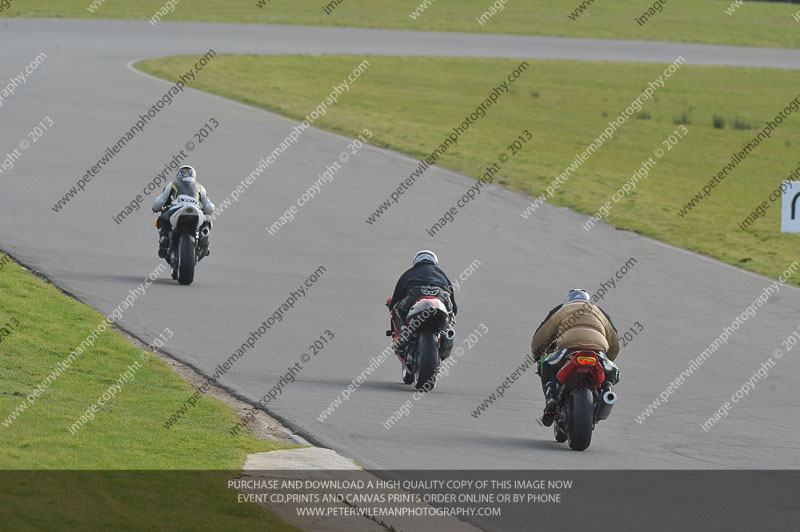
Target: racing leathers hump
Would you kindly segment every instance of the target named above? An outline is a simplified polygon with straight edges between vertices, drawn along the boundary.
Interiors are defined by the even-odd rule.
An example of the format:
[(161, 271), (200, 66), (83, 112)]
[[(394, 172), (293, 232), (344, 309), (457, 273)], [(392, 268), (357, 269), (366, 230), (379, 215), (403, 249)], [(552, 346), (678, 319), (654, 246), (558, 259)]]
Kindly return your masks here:
[(583, 348), (604, 351), (610, 360), (615, 360), (619, 352), (620, 348), (617, 331), (607, 314), (599, 307), (587, 301), (578, 300), (565, 303), (554, 308), (537, 329), (532, 339), (531, 348), (533, 355), (537, 359), (555, 342), (559, 349), (568, 348)]
[(204, 214), (209, 215), (214, 213), (215, 207), (208, 197), (205, 188), (195, 181), (186, 181), (182, 179), (176, 179), (153, 201), (152, 210), (157, 213), (166, 205), (174, 205), (184, 203), (188, 203), (195, 204), (202, 207)]

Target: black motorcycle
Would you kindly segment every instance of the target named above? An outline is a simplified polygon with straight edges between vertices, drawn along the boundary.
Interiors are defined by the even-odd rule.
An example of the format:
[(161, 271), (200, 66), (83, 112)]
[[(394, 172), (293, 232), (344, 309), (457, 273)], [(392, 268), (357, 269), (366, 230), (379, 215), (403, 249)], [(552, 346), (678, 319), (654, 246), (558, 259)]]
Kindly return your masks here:
[(399, 342), (405, 352), (397, 355), (402, 365), (402, 381), (406, 384), (413, 384), (417, 390), (431, 391), (434, 387), (440, 362), (449, 357), (453, 346), (455, 331), (452, 327), (452, 318), (446, 304), (438, 296), (438, 292), (435, 288), (430, 293), (418, 299), (410, 309), (405, 320), (405, 326), (402, 331), (397, 331), (392, 319), (392, 330), (387, 331), (387, 336), (394, 336), (395, 342)]

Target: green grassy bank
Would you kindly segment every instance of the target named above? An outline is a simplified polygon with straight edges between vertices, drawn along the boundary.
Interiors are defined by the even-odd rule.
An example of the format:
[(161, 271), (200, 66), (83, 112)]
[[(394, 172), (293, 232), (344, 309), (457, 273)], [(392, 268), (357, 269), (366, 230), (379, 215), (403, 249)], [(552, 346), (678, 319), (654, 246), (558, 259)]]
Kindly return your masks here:
[[(744, 232), (738, 226), (800, 163), (800, 114), (791, 115), (735, 169), (711, 194), (683, 218), (678, 212), (759, 130), (799, 94), (795, 72), (772, 69), (713, 67), (682, 65), (630, 119), (563, 184), (549, 202), (594, 214), (659, 147), (666, 154), (633, 191), (616, 204), (605, 221), (774, 277), (795, 260), (793, 235), (779, 233), (779, 204), (775, 203)], [(505, 165), (498, 181), (511, 188), (538, 195), (643, 92), (650, 82), (663, 75), (666, 65), (652, 64), (530, 60), (526, 71), (437, 163), (476, 177), (526, 128), (534, 135), (534, 142)], [(520, 60), (367, 56), (370, 65), (347, 93), (314, 125), (351, 136), (368, 127), (375, 135), (370, 142), (420, 157), (427, 155), (520, 64)], [(193, 86), (300, 119), (310, 113), (365, 57), (357, 56), (217, 56)], [(172, 57), (139, 63), (141, 69), (172, 80), (185, 70), (194, 58)], [(683, 125), (689, 132), (670, 147), (663, 143)], [(371, 212), (355, 213), (366, 218)], [(535, 223), (535, 213), (526, 223)]]
[[(726, 11), (731, 8), (732, 0), (697, 0), (690, 2), (670, 1), (641, 25), (637, 21), (654, 3), (636, 0), (604, 0), (584, 3), (584, 11), (578, 10), (584, 0), (557, 2), (550, 0), (508, 0), (503, 3), (490, 0), (426, 0), (363, 0), (343, 0), (338, 4), (325, 0), (233, 0), (221, 3), (217, 0), (128, 0), (124, 2), (109, 0), (9, 0), (10, 6), (0, 12), (0, 16), (110, 18), (174, 20), (352, 26), (488, 33), (505, 33), (673, 41), (763, 46), (800, 47), (797, 32), (800, 24), (791, 17), (800, 7), (792, 4), (763, 2), (747, 2), (729, 15)], [(483, 17), (488, 11), (492, 18)]]
[[(64, 365), (65, 358), (103, 321), (103, 315), (65, 295), (0, 253), (0, 454), (0, 521), (6, 530), (282, 530), (295, 531), (261, 506), (237, 503), (236, 490), (226, 488), (226, 480), (235, 477), (248, 453), (284, 448), (283, 444), (263, 441), (244, 431), (233, 437), (226, 429), (238, 421), (233, 410), (219, 400), (203, 396), (192, 411), (168, 431), (162, 424), (192, 392), (192, 388), (156, 356), (147, 356), (118, 332), (106, 329), (83, 354)], [(70, 427), (128, 371), (131, 375), (82, 427), (71, 432)], [(67, 369), (42, 386), (60, 362)], [(193, 473), (163, 470), (199, 470)]]

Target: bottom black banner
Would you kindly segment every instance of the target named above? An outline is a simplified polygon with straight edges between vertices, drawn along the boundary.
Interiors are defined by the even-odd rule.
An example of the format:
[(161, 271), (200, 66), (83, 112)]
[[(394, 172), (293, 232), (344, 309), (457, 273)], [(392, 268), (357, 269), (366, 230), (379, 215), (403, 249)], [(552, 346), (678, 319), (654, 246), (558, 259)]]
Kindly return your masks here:
[[(370, 519), (374, 525), (397, 531), (444, 531), (457, 530), (514, 531), (711, 531), (796, 530), (800, 509), (800, 471), (512, 471), (502, 470), (450, 471), (341, 471), (289, 470), (277, 471), (0, 471), (0, 530), (294, 530), (280, 522), (284, 519), (309, 531), (335, 521), (339, 529), (349, 520)], [(266, 520), (259, 512), (268, 512), (272, 518)]]

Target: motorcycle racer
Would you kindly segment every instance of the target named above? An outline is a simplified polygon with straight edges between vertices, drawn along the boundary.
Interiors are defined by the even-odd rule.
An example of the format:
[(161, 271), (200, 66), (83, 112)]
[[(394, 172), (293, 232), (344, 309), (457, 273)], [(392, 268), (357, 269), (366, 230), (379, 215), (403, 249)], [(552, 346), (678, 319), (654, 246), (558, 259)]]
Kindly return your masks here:
[[(421, 250), (414, 255), (412, 268), (403, 273), (397, 282), (392, 296), (386, 303), (391, 311), (395, 330), (399, 333), (402, 329), (408, 312), (417, 300), (425, 296), (435, 295), (443, 301), (451, 313), (451, 318), (454, 318), (458, 310), (454, 295), (453, 285), (443, 270), (438, 267), (438, 256), (431, 250)], [(403, 335), (398, 334), (400, 341), (395, 342), (395, 351), (402, 357), (403, 346), (402, 341)]]
[(555, 397), (556, 383), (556, 375), (567, 360), (566, 354), (572, 350), (581, 349), (589, 349), (597, 352), (603, 362), (605, 378), (602, 388), (608, 391), (618, 382), (619, 369), (614, 362), (620, 350), (619, 339), (616, 329), (607, 313), (598, 306), (591, 303), (589, 294), (584, 289), (572, 289), (567, 295), (564, 303), (554, 307), (536, 330), (532, 339), (531, 348), (534, 358), (538, 363), (538, 372), (541, 378), (546, 404), (541, 422), (546, 426), (550, 426), (554, 419), (556, 403)]
[[(152, 207), (153, 212), (162, 211), (156, 222), (160, 235), (158, 256), (165, 259), (169, 246), (170, 218), (175, 211), (187, 204), (202, 207), (203, 213), (207, 215), (214, 214), (215, 206), (210, 200), (204, 187), (196, 182), (196, 171), (192, 166), (184, 165), (178, 169), (175, 180), (166, 186), (164, 190), (154, 201)], [(201, 237), (198, 244), (201, 251), (201, 257), (209, 255), (208, 237)], [(211, 229), (212, 225), (210, 221), (206, 221), (204, 225)]]

